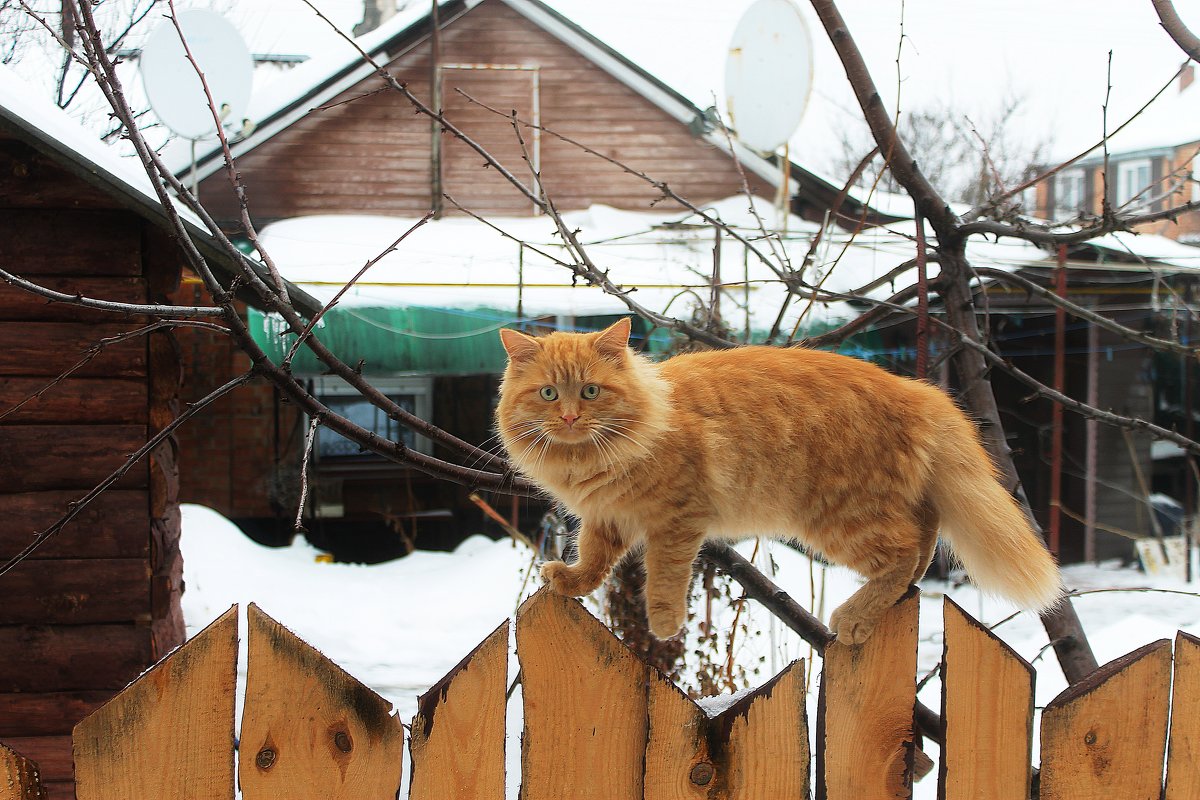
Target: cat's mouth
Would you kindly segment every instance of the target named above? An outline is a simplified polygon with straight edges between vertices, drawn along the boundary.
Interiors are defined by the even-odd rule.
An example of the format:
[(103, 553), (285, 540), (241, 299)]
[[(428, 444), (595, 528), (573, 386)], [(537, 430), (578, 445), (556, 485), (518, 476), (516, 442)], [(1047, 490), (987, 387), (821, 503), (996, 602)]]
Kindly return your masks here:
[(555, 441), (565, 444), (579, 444), (593, 440), (589, 426), (578, 423), (570, 426), (566, 425), (560, 425), (555, 427), (551, 432), (551, 436)]

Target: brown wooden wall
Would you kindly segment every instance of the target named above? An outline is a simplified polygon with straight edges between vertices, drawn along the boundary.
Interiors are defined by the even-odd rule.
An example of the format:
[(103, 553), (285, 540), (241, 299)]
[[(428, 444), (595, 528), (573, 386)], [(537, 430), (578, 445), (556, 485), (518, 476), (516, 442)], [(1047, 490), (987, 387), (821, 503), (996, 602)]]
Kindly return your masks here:
[[(496, 0), (486, 0), (443, 29), (441, 64), (534, 65), (538, 67), (541, 123), (668, 183), (685, 197), (701, 203), (740, 193), (743, 184), (732, 161), (723, 152), (692, 136), (687, 128), (573, 50)], [(248, 192), (251, 212), (257, 223), (311, 213), (371, 213), (420, 216), (430, 208), (431, 123), (395, 91), (383, 91), (346, 102), (384, 85), (373, 76), (238, 159)], [(507, 113), (513, 109), (528, 117), (533, 105), (533, 72), (526, 70), (481, 71), (447, 68), (444, 74), (444, 102), (447, 118), (468, 132), (519, 176), (529, 176), (510, 123), (466, 100), (456, 88)], [(541, 166), (546, 189), (560, 209), (582, 209), (598, 202), (625, 209), (647, 209), (659, 194), (646, 183), (549, 135), (541, 139)], [(482, 158), (449, 134), (443, 134), (445, 190), (468, 209), (493, 214), (528, 215), (533, 205), (492, 170), (482, 169)], [(429, 100), (429, 46), (426, 41), (392, 62), (388, 69), (423, 100)], [(202, 182), (201, 199), (221, 220), (236, 220), (238, 210), (223, 170)], [(770, 197), (771, 189), (751, 175), (753, 189)], [(532, 133), (525, 131), (531, 149)]]
[[(164, 443), (149, 461), (137, 465), (74, 522), (0, 580), (0, 740), (39, 762), (53, 797), (73, 797), (70, 737), (73, 724), (183, 640), (178, 478), (174, 443)], [(7, 560), (108, 474), (178, 412), (179, 362), (175, 339), (165, 331), (110, 347), (41, 397), (0, 420), (0, 561)], [(162, 297), (178, 279), (178, 267), (159, 232), (34, 152), (0, 133), (0, 261), (6, 269), (61, 290), (134, 303)], [(0, 282), (0, 415), (76, 363), (96, 340), (138, 327), (141, 323), (44, 301)]]

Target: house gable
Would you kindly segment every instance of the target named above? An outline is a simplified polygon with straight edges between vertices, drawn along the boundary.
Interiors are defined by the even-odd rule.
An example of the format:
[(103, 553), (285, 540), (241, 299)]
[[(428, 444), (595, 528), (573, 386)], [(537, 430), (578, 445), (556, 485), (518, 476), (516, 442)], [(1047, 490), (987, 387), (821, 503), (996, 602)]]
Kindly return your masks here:
[[(500, 0), (485, 0), (442, 28), (443, 104), (447, 116), (532, 187), (532, 178), (510, 121), (473, 103), (464, 95), (563, 134), (656, 179), (695, 202), (704, 203), (742, 191), (742, 179), (733, 160), (718, 147), (691, 134), (686, 125)], [(381, 78), (371, 75), (238, 158), (255, 222), (319, 213), (371, 213), (417, 216), (431, 208), (431, 120), (417, 113), (401, 94), (386, 89)], [(598, 203), (626, 209), (646, 209), (662, 195), (647, 182), (556, 137), (523, 128), (524, 149), (540, 169), (546, 190), (561, 210), (580, 209)], [(448, 133), (441, 134), (443, 189), (471, 212), (522, 216), (533, 213), (533, 204), (491, 168), (484, 168), (482, 157)], [(388, 70), (422, 100), (430, 99), (430, 42), (424, 38), (389, 62)], [(200, 197), (219, 220), (236, 221), (239, 207), (222, 171), (203, 180)], [(774, 189), (753, 173), (747, 176), (754, 192), (769, 195)]]

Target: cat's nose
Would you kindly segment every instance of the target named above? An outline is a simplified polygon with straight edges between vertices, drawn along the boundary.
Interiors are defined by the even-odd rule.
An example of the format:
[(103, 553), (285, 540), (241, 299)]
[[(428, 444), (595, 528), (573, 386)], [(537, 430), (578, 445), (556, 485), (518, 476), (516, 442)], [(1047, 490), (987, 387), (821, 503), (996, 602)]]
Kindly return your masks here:
[(561, 415), (561, 419), (570, 427), (580, 417), (576, 414), (567, 413)]

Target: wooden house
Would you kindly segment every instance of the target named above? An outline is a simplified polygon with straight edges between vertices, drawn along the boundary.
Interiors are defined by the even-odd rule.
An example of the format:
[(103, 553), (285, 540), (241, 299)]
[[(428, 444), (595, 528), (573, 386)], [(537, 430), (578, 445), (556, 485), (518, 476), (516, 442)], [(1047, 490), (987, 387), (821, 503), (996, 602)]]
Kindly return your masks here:
[[(1110, 208), (1129, 213), (1155, 212), (1185, 203), (1200, 201), (1200, 87), (1196, 86), (1194, 64), (1188, 64), (1183, 67), (1176, 85), (1169, 88), (1123, 130), (1117, 130), (1109, 140), (1107, 150), (1098, 147), (1037, 186), (1030, 211), (1037, 218), (1061, 220), (1100, 216), (1106, 196)], [(1165, 219), (1141, 225), (1138, 231), (1157, 234), (1191, 244), (1200, 244), (1200, 212), (1193, 211), (1171, 219)]]
[[(659, 180), (700, 206), (749, 191), (770, 199), (786, 184), (793, 215), (821, 221), (840, 188), (794, 165), (787, 182), (775, 161), (730, 140), (703, 109), (538, 0), (451, 0), (439, 4), (436, 49), (429, 3), (402, 11), (356, 42), (422, 102), (436, 108), (510, 168), (528, 176), (524, 154), (541, 175), (546, 192), (563, 212), (602, 206), (631, 211), (682, 209), (649, 183), (553, 134), (568, 137)], [(373, 67), (348, 46), (300, 65), (250, 104), (255, 130), (233, 148), (255, 226), (314, 215), (381, 215), (412, 220), (438, 206), (447, 220), (463, 213), (441, 193), (478, 215), (534, 218), (535, 207), (463, 142), (436, 126), (398, 92), (387, 88)], [(402, 554), (406, 548), (450, 546), (466, 533), (486, 528), (485, 516), (465, 498), (468, 491), (375, 458), (345, 453), (321, 460), (315, 477), (318, 517), (309, 526), (309, 537), (344, 558), (373, 560)], [(195, 458), (204, 484), (184, 482), (182, 497), (217, 508), (264, 542), (290, 539), (295, 497), (292, 491), (304, 424), (274, 397), (252, 409), (226, 407), (190, 432), (184, 458)], [(348, 345), (337, 350), (395, 397), (461, 437), (482, 444), (491, 434), (492, 405), (504, 357), (492, 328), (445, 359), (429, 356), (437, 349), (430, 336), (419, 348), (360, 325), (341, 336), (334, 314), (322, 334)], [(200, 197), (208, 209), (236, 236), (240, 211), (216, 148), (196, 154)], [(199, 396), (229, 375), (207, 350), (204, 362), (188, 360), (189, 396)], [(376, 328), (407, 329), (435, 312), (381, 310)], [(563, 309), (542, 322), (586, 328), (604, 325), (612, 316), (580, 316)], [(547, 131), (525, 129), (523, 146), (508, 119), (483, 108), (481, 103), (546, 127)], [(431, 331), (466, 334), (471, 327), (441, 313)], [(328, 382), (314, 363), (305, 372), (320, 392)], [(180, 296), (192, 303), (198, 289), (186, 283)], [(535, 525), (540, 511), (530, 506), (523, 521)], [(851, 198), (843, 210), (858, 215), (862, 204)], [(515, 276), (519, 252), (513, 247), (510, 265)], [(337, 404), (336, 387), (328, 386), (327, 400)], [(191, 171), (186, 159), (179, 159), (180, 172)]]
[[(74, 798), (70, 734), (74, 724), (183, 641), (179, 495), (179, 443), (169, 440), (132, 468), (64, 529), (0, 578), (0, 741), (38, 763), (51, 798)], [(0, 493), (0, 564), (10, 559), (176, 416), (179, 410), (182, 366), (179, 342), (169, 329), (136, 336), (88, 354), (100, 340), (140, 328), (146, 321), (54, 303), (0, 281)], [(139, 176), (55, 107), (35, 100), (31, 89), (0, 70), (0, 262), (6, 270), (62, 292), (133, 303), (163, 303), (179, 286), (182, 257), (166, 231), (166, 220), (145, 176)], [(228, 271), (212, 241), (195, 230), (198, 242), (218, 272)], [(40, 392), (70, 370), (69, 377)]]

